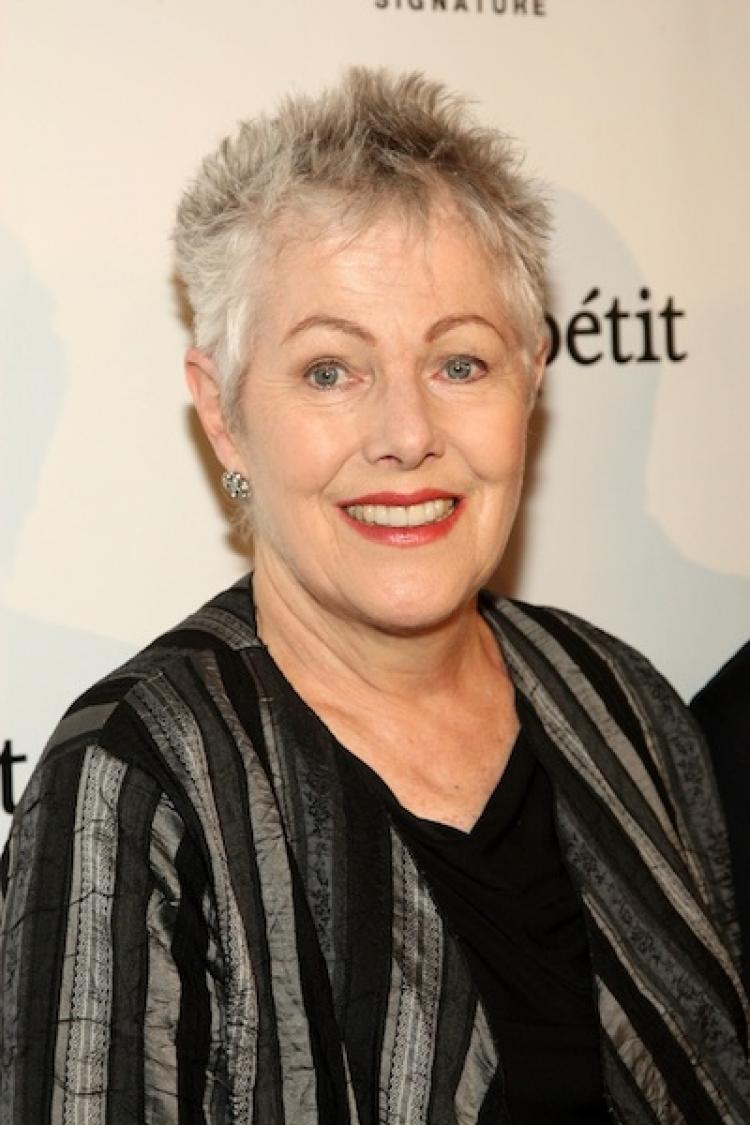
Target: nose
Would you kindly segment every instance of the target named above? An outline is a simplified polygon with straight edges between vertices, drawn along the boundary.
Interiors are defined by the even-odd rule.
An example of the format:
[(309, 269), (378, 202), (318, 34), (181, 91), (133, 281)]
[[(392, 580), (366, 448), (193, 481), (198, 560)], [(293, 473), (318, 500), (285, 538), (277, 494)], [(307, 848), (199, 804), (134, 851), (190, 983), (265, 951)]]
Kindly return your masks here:
[(400, 372), (393, 377), (386, 377), (380, 380), (367, 420), (364, 447), (364, 455), (370, 462), (389, 461), (405, 469), (416, 468), (427, 459), (441, 455), (444, 448), (444, 441), (438, 417), (438, 405), (420, 379)]

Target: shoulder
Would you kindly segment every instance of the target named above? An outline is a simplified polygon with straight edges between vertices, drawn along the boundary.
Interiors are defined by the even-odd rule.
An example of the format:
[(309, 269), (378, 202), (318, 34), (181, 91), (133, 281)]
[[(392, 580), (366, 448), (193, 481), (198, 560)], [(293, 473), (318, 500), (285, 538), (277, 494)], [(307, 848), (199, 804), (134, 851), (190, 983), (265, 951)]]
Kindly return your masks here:
[(685, 706), (669, 683), (644, 654), (626, 642), (578, 615), (556, 607), (541, 606), (490, 595), (483, 597), (483, 608), (498, 633), (501, 645), (515, 646), (521, 659), (530, 663), (540, 676), (585, 676), (604, 697), (614, 692), (648, 698), (654, 707), (676, 708), (681, 714), (688, 714)]
[[(714, 785), (706, 745), (692, 715), (674, 688), (639, 650), (569, 611), (495, 598), (491, 602), (490, 615), (515, 684), (538, 712), (558, 716), (575, 730), (587, 732), (584, 740), (588, 748), (599, 747), (604, 759), (614, 753), (626, 766), (629, 761), (638, 772), (644, 766), (664, 790), (681, 791), (675, 801), (693, 800), (698, 803), (713, 800)], [(593, 735), (594, 727), (601, 737)]]
[(167, 791), (177, 775), (189, 769), (185, 748), (201, 725), (197, 714), (212, 682), (222, 682), (218, 667), (230, 668), (259, 645), (254, 624), (249, 584), (247, 577), (200, 608), (176, 626), (161, 635), (132, 658), (84, 692), (65, 713), (46, 746), (32, 780), (35, 784), (83, 768), (83, 759), (95, 751), (156, 779)]
[(691, 703), (691, 708), (704, 727), (711, 729), (716, 725), (735, 728), (745, 741), (750, 733), (750, 641), (747, 641), (695, 696)]

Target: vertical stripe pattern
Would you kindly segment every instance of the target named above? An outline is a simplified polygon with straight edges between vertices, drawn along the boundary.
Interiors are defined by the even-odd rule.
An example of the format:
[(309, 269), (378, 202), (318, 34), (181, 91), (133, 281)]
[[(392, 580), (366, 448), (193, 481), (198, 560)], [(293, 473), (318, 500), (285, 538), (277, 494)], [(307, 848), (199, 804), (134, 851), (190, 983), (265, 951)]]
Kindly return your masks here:
[(426, 885), (406, 848), (394, 831), (392, 838), (393, 872), (393, 972), (385, 1034), (381, 1078), (381, 1122), (403, 1125), (414, 1125), (426, 1121), (440, 991), (443, 948), (442, 925)]
[[(256, 635), (250, 587), (245, 579), (92, 688), (63, 718), (18, 808), (3, 861), (0, 942), (0, 1125), (121, 1125), (141, 1121), (172, 1125), (507, 1125), (502, 1066), (459, 943), (447, 930), (413, 858), (344, 750), (287, 684)], [(569, 615), (486, 598), (480, 605), (510, 668), (524, 728), (553, 785), (560, 847), (583, 904), (599, 1006), (605, 1085), (613, 1119), (623, 1125), (735, 1125), (750, 1120), (746, 1003), (739, 987), (727, 857), (702, 746), (677, 699), (637, 653)]]
[[(747, 1010), (736, 969), (716, 924), (723, 920), (719, 911), (710, 919), (701, 892), (702, 878), (694, 878), (695, 862), (705, 862), (717, 845), (716, 830), (685, 835), (685, 821), (675, 818), (665, 824), (666, 811), (623, 730), (612, 733), (612, 712), (572, 659), (567, 646), (591, 631), (593, 651), (619, 670), (616, 678), (626, 678), (626, 695), (640, 711), (644, 746), (653, 749), (659, 733), (644, 723), (647, 701), (661, 699), (667, 732), (675, 696), (644, 662), (627, 676), (628, 650), (582, 623), (538, 611), (529, 617), (521, 607), (504, 605), (495, 611), (502, 620), (502, 648), (537, 726), (537, 750), (556, 784), (558, 824), (568, 864), (581, 889), (592, 935), (592, 955), (598, 975), (602, 1025), (613, 1044), (621, 1044), (624, 1019), (636, 1030), (627, 1052), (617, 1049), (620, 1063), (629, 1067), (632, 1087), (657, 1119), (696, 1122), (743, 1121), (750, 1099), (746, 1061)], [(698, 779), (706, 776), (700, 743), (693, 738), (690, 768)]]
[(53, 1097), (53, 1113), (67, 1125), (97, 1125), (104, 1120), (108, 1079), (107, 1068), (110, 1028), (113, 969), (109, 936), (117, 858), (117, 821), (113, 814), (125, 771), (124, 764), (105, 755), (96, 747), (85, 751), (76, 817), (71, 900), (65, 954), (65, 974), (60, 990), (59, 1032), (55, 1068), (57, 1080)]

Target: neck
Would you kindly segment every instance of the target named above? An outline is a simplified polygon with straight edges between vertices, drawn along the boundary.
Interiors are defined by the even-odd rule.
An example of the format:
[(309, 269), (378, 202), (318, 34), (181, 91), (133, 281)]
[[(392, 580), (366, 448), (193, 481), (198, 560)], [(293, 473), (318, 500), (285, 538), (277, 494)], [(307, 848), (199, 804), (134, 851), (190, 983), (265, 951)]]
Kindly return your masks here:
[(497, 645), (477, 611), (476, 599), (458, 608), (447, 619), (425, 629), (406, 632), (391, 632), (330, 609), (317, 601), (286, 572), (276, 567), (269, 567), (256, 557), (253, 585), (259, 634), (280, 669), (301, 694), (316, 694), (335, 685), (335, 696), (342, 698), (348, 690), (356, 695), (373, 693), (395, 699), (461, 693), (463, 685), (475, 678), (479, 669), (498, 671), (503, 666)]

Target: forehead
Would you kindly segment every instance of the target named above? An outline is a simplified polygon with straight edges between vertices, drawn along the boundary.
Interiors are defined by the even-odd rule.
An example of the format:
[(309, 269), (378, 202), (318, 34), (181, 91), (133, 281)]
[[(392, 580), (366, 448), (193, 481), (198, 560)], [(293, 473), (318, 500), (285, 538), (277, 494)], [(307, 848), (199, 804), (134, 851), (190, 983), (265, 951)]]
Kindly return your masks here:
[(500, 312), (503, 275), (502, 263), (487, 253), (472, 227), (455, 207), (434, 204), (426, 215), (404, 213), (394, 207), (381, 211), (367, 221), (342, 221), (339, 215), (302, 212), (288, 215), (277, 224), (269, 240), (261, 294), (261, 314), (277, 321), (290, 321), (325, 307), (327, 312), (346, 313), (371, 308), (374, 316), (389, 308), (395, 316), (409, 312), (440, 315), (462, 311)]

